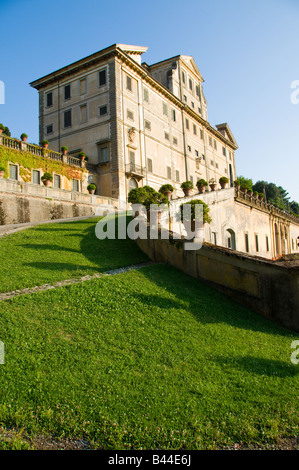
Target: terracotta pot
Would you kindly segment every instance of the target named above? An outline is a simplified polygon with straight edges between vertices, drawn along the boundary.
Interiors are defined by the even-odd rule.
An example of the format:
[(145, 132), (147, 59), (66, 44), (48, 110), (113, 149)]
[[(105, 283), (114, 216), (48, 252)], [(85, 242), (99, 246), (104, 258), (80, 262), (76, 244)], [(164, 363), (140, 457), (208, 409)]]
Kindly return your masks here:
[(43, 180), (43, 184), (48, 187), (51, 185), (51, 181), (49, 180), (45, 180), (44, 182)]
[(67, 153), (67, 150), (63, 150), (62, 153), (64, 155), (68, 154)]
[(205, 192), (206, 188), (205, 186), (198, 186), (198, 190), (200, 194), (201, 194)]
[(188, 188), (183, 188), (184, 195), (187, 197), (191, 195), (191, 192), (192, 190)]
[(92, 194), (92, 196), (95, 192), (95, 190), (93, 189), (91, 190), (89, 190), (89, 194)]
[(171, 191), (166, 191), (168, 192), (164, 192), (163, 195), (165, 195), (168, 199), (170, 202), (172, 193)]
[(225, 188), (227, 184), (228, 183), (220, 183), (221, 187), (221, 189), (225, 189)]
[(211, 191), (215, 191), (217, 185), (215, 184), (211, 184), (209, 185), (211, 190)]
[(28, 139), (24, 137), (20, 140), (22, 140), (22, 142), (26, 142), (27, 140)]
[(0, 171), (0, 178), (3, 178), (4, 176), (4, 171)]

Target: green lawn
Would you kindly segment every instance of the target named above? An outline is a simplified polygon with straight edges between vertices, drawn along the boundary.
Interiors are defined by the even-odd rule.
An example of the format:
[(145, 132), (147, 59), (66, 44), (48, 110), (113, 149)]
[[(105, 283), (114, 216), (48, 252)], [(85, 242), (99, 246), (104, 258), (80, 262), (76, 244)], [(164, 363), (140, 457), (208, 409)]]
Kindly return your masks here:
[(77, 278), (85, 275), (146, 261), (149, 259), (140, 251), (136, 248), (136, 244), (131, 240), (105, 240), (100, 242), (95, 235), (95, 226), (99, 219), (92, 219), (55, 224), (46, 224), (0, 238), (1, 267), (0, 274), (0, 292), (6, 292), (72, 278)]
[[(298, 437), (298, 367), (291, 363), (291, 343), (298, 335), (279, 327), (196, 280), (168, 266), (154, 265), (142, 269), (37, 294), (20, 297), (1, 303), (0, 330), (6, 353), (5, 364), (0, 366), (0, 425), (5, 429), (23, 429), (24, 436), (51, 435), (58, 439), (68, 437), (87, 439), (95, 448), (116, 449), (192, 449), (215, 448), (235, 442), (257, 443), (274, 442), (280, 437)], [(98, 264), (88, 258), (79, 264), (94, 267)], [(141, 258), (137, 248), (131, 254), (135, 260)], [(35, 237), (40, 233), (36, 228), (33, 233)], [(32, 240), (28, 232), (28, 247)], [(81, 255), (76, 251), (77, 263)], [(13, 238), (19, 243), (19, 235)]]

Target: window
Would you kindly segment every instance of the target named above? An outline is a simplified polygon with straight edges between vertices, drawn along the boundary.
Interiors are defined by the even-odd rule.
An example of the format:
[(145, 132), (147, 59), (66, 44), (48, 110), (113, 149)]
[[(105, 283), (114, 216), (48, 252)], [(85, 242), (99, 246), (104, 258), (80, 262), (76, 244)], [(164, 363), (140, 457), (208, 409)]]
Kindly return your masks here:
[(217, 150), (217, 143), (215, 139), (214, 140), (214, 149)]
[(175, 109), (172, 109), (172, 120), (175, 121), (176, 121), (176, 113)]
[(191, 102), (191, 103), (192, 108), (196, 107), (195, 106), (194, 102)]
[(198, 107), (198, 113), (201, 114), (201, 109), (202, 108)]
[(164, 135), (165, 139), (169, 141), (170, 140), (169, 133), (168, 132), (164, 132)]
[(178, 145), (178, 141), (177, 137), (173, 137), (173, 145), (177, 145), (176, 146)]
[(203, 131), (204, 130), (200, 129), (200, 137), (203, 141)]
[(222, 147), (222, 152), (225, 157), (226, 155), (226, 148), (224, 147)]
[(202, 154), (202, 159), (205, 160), (205, 156), (206, 155)]
[(248, 254), (249, 252), (249, 238), (248, 233), (245, 233), (245, 249)]
[(126, 86), (127, 90), (132, 91), (132, 79), (131, 77), (127, 75), (126, 78)]
[(99, 85), (100, 87), (106, 85), (107, 81), (107, 74), (106, 69), (104, 69), (99, 72)]
[(69, 100), (71, 97), (71, 85), (69, 84), (70, 85), (66, 85), (64, 88), (64, 100)]
[(187, 101), (187, 96), (185, 95), (184, 94), (183, 98), (186, 103)]
[(127, 109), (127, 118), (130, 120), (134, 121), (134, 114), (131, 110)]
[(153, 171), (153, 164), (152, 159), (148, 158), (147, 161), (147, 166), (148, 172), (152, 173)]
[(149, 93), (148, 89), (145, 88), (144, 91), (144, 102), (145, 100), (148, 104), (149, 100)]
[(216, 163), (216, 169), (219, 169), (219, 165), (220, 164)]
[(49, 124), (51, 125), (46, 126), (46, 133), (47, 135), (53, 133), (53, 124)]
[(167, 104), (163, 102), (163, 115), (166, 115), (167, 117), (168, 113), (168, 109)]
[(107, 112), (107, 105), (102, 105), (104, 106), (101, 106), (97, 109), (99, 109), (99, 117), (101, 117), (107, 114), (108, 110)]
[(75, 179), (73, 179), (73, 191), (78, 192), (79, 192), (79, 180)]
[(189, 78), (189, 88), (192, 92), (193, 88), (193, 82), (191, 78)]
[(190, 175), (190, 180), (193, 185), (193, 175)]
[(179, 183), (180, 181), (180, 174), (179, 170), (176, 170), (176, 182)]
[(101, 163), (107, 163), (109, 160), (109, 154), (107, 145), (102, 147), (98, 147), (98, 162)]
[(61, 179), (60, 175), (54, 174), (53, 182), (53, 186), (56, 188), (59, 188), (60, 190), (61, 186)]
[(212, 239), (214, 244), (217, 245), (217, 233), (216, 232), (212, 232)]
[(195, 154), (198, 158), (199, 154), (198, 150), (195, 150)]
[(187, 146), (188, 152), (191, 152), (191, 146), (189, 145)]
[(18, 180), (18, 166), (16, 165), (11, 164), (10, 166), (9, 164), (10, 172), (10, 179), (17, 180)]
[(258, 234), (255, 234), (255, 238), (256, 252), (260, 251), (259, 250), (259, 245)]
[(186, 129), (189, 130), (189, 121), (186, 117), (186, 122), (185, 120), (186, 124)]
[(101, 163), (107, 163), (109, 160), (109, 154), (107, 145), (102, 147), (98, 147), (98, 162)]
[(49, 107), (53, 106), (53, 92), (49, 92), (51, 93), (47, 93), (46, 98), (46, 106)]
[(167, 166), (167, 176), (168, 180), (171, 180), (172, 178), (171, 171), (171, 167)]
[(199, 158), (200, 157), (196, 158), (196, 169), (199, 170), (200, 168), (201, 159)]
[(70, 110), (64, 112), (64, 128), (67, 128), (72, 126), (72, 111)]
[(88, 121), (87, 110), (87, 104), (85, 104), (80, 106), (80, 123), (86, 123)]
[[(269, 238), (270, 237), (266, 236), (266, 251), (269, 252)], [(294, 241), (295, 240), (292, 240), (292, 246)], [(294, 250), (294, 245), (293, 248)]]
[(233, 153), (229, 152), (229, 156), (230, 162), (232, 159), (232, 154)]
[(32, 182), (33, 184), (37, 184), (40, 185), (40, 171), (36, 170), (32, 170)]
[(135, 152), (131, 151), (129, 151), (129, 159), (130, 163), (135, 164)]
[(196, 135), (197, 135), (197, 128), (195, 124), (193, 124), (193, 134)]
[(212, 138), (213, 137), (209, 136), (209, 145), (212, 146)]
[(86, 94), (87, 92), (87, 79), (85, 78), (80, 80), (80, 95)]
[(186, 81), (186, 76), (184, 71), (182, 71), (182, 81), (185, 85)]
[(151, 122), (147, 120), (145, 120), (145, 129), (149, 130), (150, 132), (151, 130)]
[(215, 161), (211, 160), (211, 165), (214, 166), (214, 162)]
[(200, 86), (198, 85), (196, 85), (196, 94), (200, 100)]

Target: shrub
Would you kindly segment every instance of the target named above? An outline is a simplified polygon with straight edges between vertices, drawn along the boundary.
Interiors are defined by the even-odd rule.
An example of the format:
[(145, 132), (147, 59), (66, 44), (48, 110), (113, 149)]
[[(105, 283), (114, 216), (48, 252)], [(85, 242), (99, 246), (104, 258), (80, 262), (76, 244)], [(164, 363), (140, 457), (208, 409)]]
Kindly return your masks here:
[(51, 181), (53, 180), (53, 176), (48, 172), (45, 172), (41, 178), (42, 181)]
[(196, 184), (197, 187), (204, 187), (208, 186), (208, 185), (207, 181), (203, 179), (199, 179)]
[(254, 191), (253, 194), (255, 197), (258, 197), (259, 194), (258, 191)]
[(262, 193), (258, 193), (259, 199), (263, 199), (264, 198), (264, 194)]
[(4, 125), (1, 123), (0, 124), (0, 130), (4, 131), (5, 129)]
[(156, 205), (165, 204), (169, 204), (168, 198), (160, 192), (155, 191), (153, 187), (147, 186), (137, 188), (133, 188), (129, 193), (128, 198), (128, 202), (132, 204), (141, 204), (145, 206), (148, 211), (151, 204), (158, 204)]
[(221, 183), (225, 184), (223, 183), (228, 183), (228, 181), (229, 181), (227, 177), (224, 176), (220, 178), (219, 181), (220, 185)]
[(181, 186), (182, 189), (193, 189), (194, 187), (192, 182), (190, 181), (186, 181), (182, 183)]
[[(181, 219), (183, 222), (183, 215), (184, 215), (183, 211), (184, 206), (189, 205), (191, 205), (191, 220), (195, 220), (195, 209), (196, 205), (200, 204), (203, 205), (203, 223), (210, 223), (212, 220), (209, 214), (209, 209), (208, 205), (201, 200), (199, 199), (195, 199), (197, 200), (192, 200), (186, 203), (181, 204), (180, 208), (181, 214)], [(185, 220), (190, 220), (187, 215), (186, 213), (185, 216)]]
[(49, 145), (49, 141), (45, 140), (44, 139), (41, 143), (42, 146), (47, 145)]
[(174, 190), (173, 186), (170, 184), (166, 184), (162, 185), (159, 191), (160, 193), (173, 192)]
[(28, 138), (28, 135), (26, 133), (22, 133), (20, 137), (21, 139), (21, 140), (25, 138)]
[(68, 149), (68, 147), (66, 146), (62, 146), (61, 148), (61, 152), (69, 150)]
[(5, 167), (0, 166), (0, 172), (5, 172), (6, 171)]
[(79, 155), (80, 158), (86, 157), (86, 154), (84, 152), (80, 152)]
[(96, 185), (92, 183), (87, 186), (87, 190), (96, 190)]

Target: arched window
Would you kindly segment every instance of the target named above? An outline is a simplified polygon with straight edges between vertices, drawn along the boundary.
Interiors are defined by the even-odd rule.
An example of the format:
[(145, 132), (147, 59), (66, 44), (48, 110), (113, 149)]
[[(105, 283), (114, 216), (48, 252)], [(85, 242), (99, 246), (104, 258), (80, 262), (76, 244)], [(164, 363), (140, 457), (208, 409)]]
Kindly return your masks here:
[(227, 237), (227, 247), (233, 250), (236, 250), (236, 239), (235, 232), (231, 229), (227, 229), (226, 233)]
[(129, 192), (132, 189), (134, 189), (138, 187), (138, 183), (137, 182), (134, 178), (130, 178), (129, 183)]

